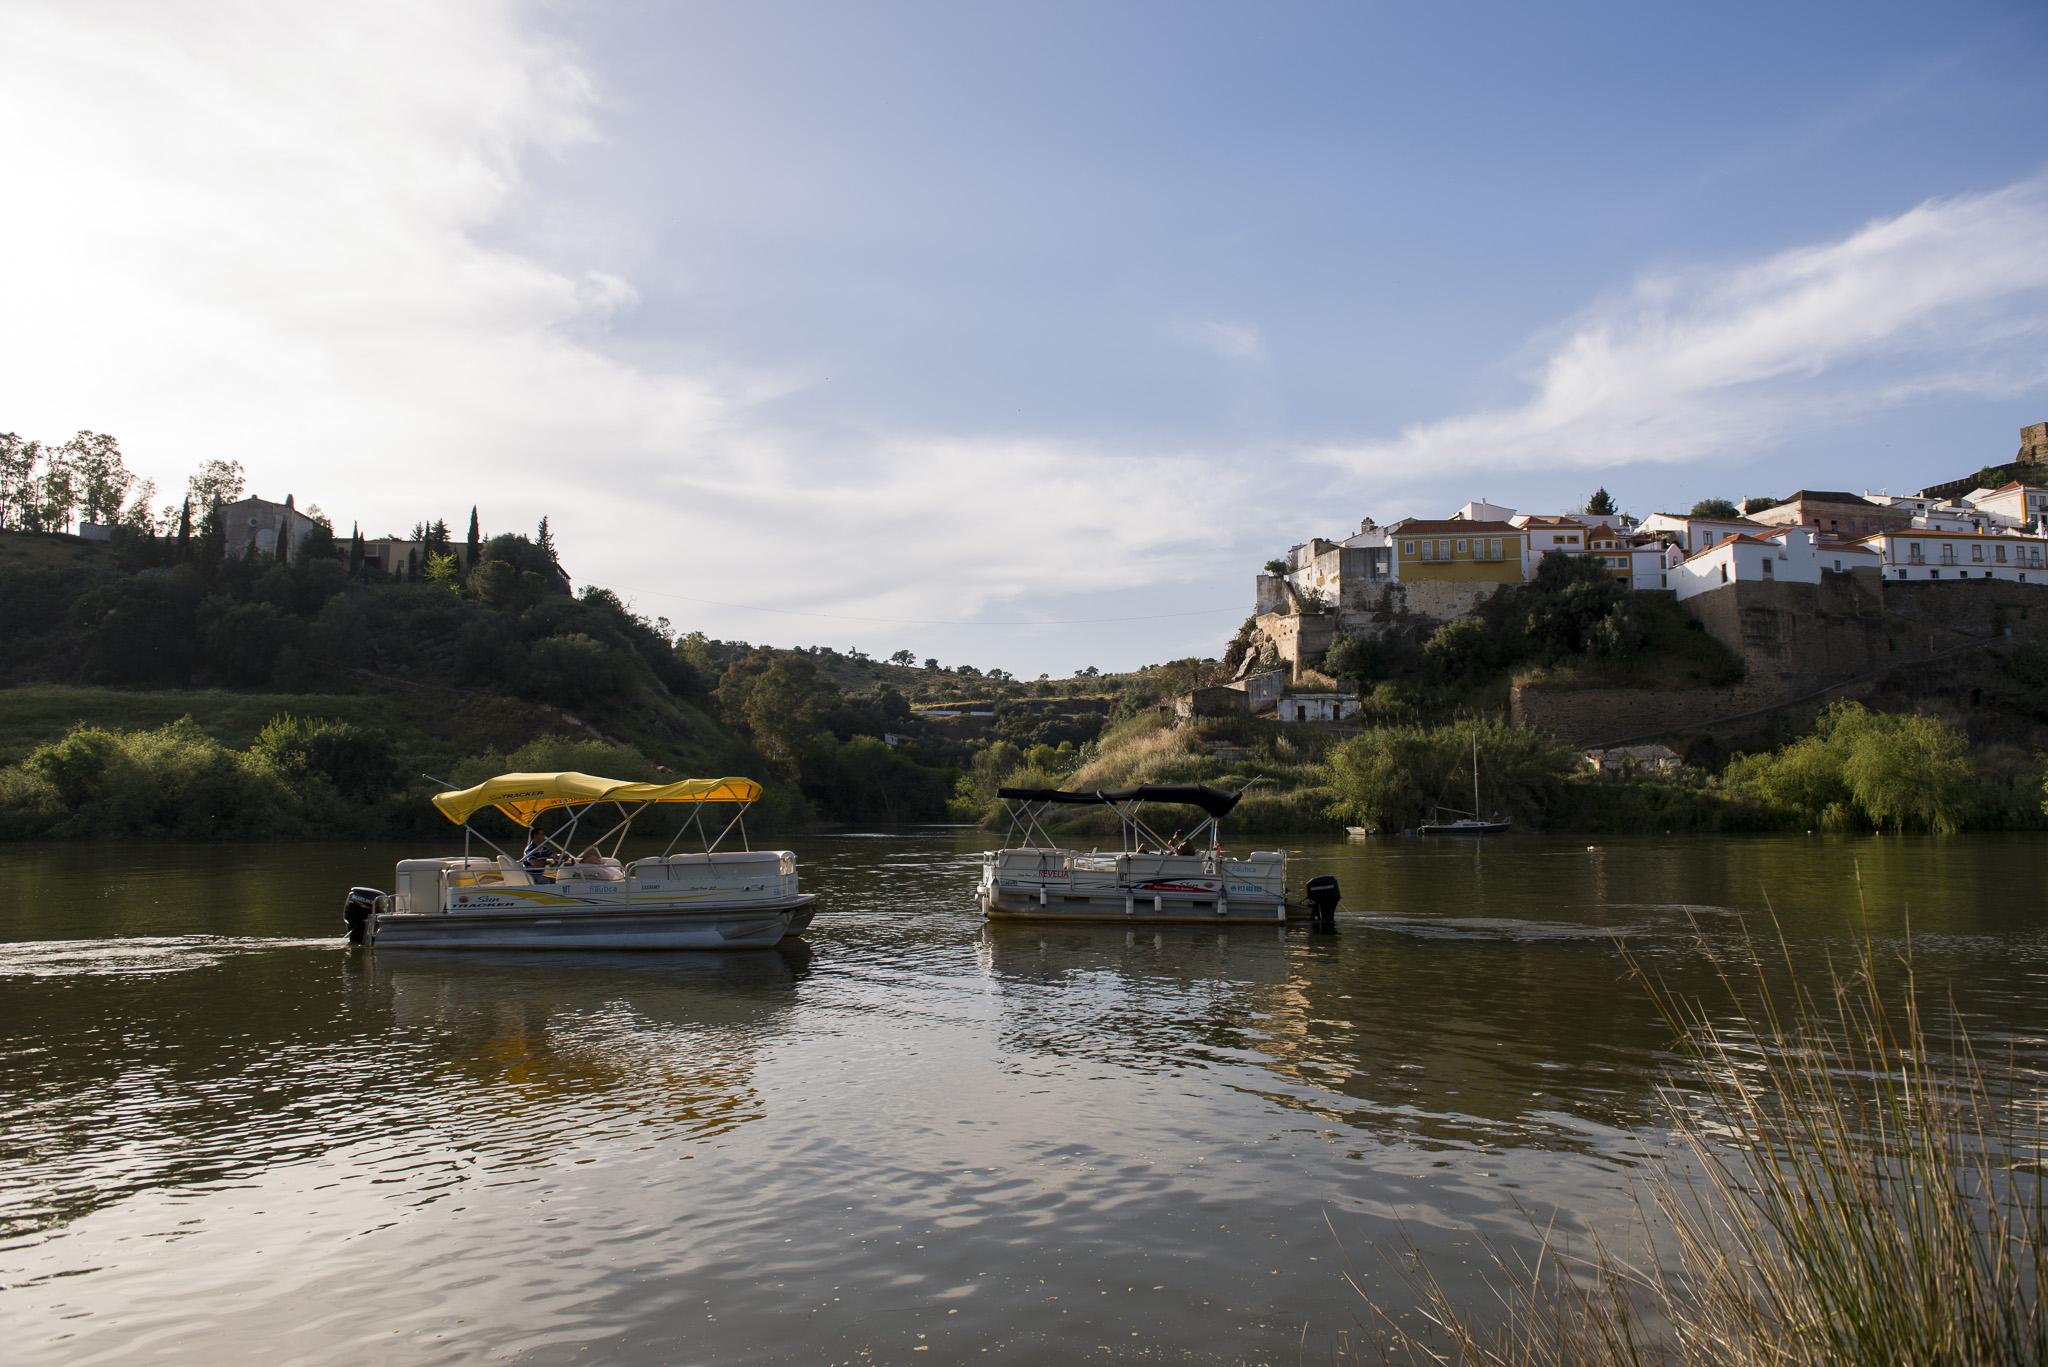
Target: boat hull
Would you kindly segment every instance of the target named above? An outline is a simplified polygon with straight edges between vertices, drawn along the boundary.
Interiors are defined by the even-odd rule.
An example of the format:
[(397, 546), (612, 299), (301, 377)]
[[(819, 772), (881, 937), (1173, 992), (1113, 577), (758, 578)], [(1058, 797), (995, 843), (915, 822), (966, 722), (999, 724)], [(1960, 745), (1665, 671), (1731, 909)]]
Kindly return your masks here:
[(1290, 907), (1285, 897), (1285, 855), (1279, 852), (1256, 853), (1247, 860), (1219, 860), (1212, 857), (1131, 852), (1105, 855), (1036, 848), (987, 851), (976, 899), (990, 919), (1039, 921), (1192, 924), (1282, 924), (1307, 917), (1304, 909)]
[(1161, 897), (1156, 905), (1151, 895), (1135, 895), (1128, 899), (1119, 894), (1050, 895), (1043, 904), (1033, 892), (994, 890), (982, 892), (983, 912), (990, 920), (1083, 923), (1213, 925), (1252, 924), (1272, 925), (1307, 919), (1305, 914), (1278, 900), (1230, 899), (1219, 911), (1215, 898)]
[(802, 894), (777, 901), (675, 908), (495, 910), (465, 913), (378, 913), (371, 926), (370, 943), (379, 950), (476, 948), (481, 949), (712, 950), (768, 948), (808, 927), (815, 913), (815, 894)]

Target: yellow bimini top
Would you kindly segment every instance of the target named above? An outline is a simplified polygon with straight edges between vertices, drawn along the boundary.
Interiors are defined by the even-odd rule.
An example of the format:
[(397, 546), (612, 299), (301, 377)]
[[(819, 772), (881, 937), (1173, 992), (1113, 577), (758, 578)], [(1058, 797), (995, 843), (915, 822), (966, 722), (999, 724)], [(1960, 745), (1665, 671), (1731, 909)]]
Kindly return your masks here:
[(764, 789), (756, 782), (747, 778), (687, 779), (665, 784), (623, 781), (574, 772), (502, 774), (468, 789), (437, 794), (430, 800), (452, 823), (463, 824), (485, 807), (494, 807), (523, 827), (530, 827), (538, 816), (556, 808), (602, 802), (630, 804), (735, 802), (745, 804), (758, 800)]

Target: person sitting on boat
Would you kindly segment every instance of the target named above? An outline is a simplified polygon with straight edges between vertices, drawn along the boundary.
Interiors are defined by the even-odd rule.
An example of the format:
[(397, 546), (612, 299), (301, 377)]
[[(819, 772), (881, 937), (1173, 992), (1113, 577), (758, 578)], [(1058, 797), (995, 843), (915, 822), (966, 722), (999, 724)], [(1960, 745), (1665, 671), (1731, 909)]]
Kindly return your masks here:
[(521, 856), (521, 862), (535, 882), (553, 882), (552, 876), (546, 872), (551, 860), (548, 843), (544, 835), (536, 828), (530, 831), (529, 839)]
[(577, 857), (577, 876), (588, 878), (615, 880), (622, 876), (613, 863), (604, 856), (599, 846), (592, 844)]
[(1162, 853), (1169, 855), (1184, 856), (1191, 852), (1188, 840), (1180, 829), (1176, 829), (1169, 838)]

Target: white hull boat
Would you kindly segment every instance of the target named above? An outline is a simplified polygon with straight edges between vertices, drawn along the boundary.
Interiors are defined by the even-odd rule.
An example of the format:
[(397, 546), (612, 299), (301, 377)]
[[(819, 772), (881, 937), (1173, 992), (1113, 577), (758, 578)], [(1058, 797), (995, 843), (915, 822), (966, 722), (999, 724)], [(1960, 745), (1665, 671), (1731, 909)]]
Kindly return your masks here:
[[(493, 807), (534, 833), (533, 854), (517, 857), (504, 853), (401, 860), (392, 892), (360, 887), (350, 893), (346, 916), (351, 941), (382, 948), (675, 950), (767, 948), (808, 927), (815, 912), (815, 896), (800, 892), (793, 852), (717, 849), (741, 818), (760, 793), (759, 785), (744, 779), (686, 780), (670, 784), (627, 783), (574, 773), (505, 775), (468, 790), (438, 794), (434, 804), (472, 835), (471, 817)], [(669, 803), (696, 804), (676, 840), (694, 828), (704, 840), (702, 852), (664, 853), (623, 863), (616, 857), (635, 819), (650, 806)], [(615, 808), (620, 818), (579, 855), (570, 853), (577, 825), (600, 806)], [(714, 839), (702, 821), (708, 804), (735, 803), (740, 810)], [(539, 820), (548, 813), (567, 817), (552, 836), (540, 834)]]
[[(1240, 859), (1222, 855), (1217, 820), (1235, 806), (1241, 794), (1191, 786), (1141, 785), (1136, 788), (1099, 793), (1003, 788), (998, 794), (1010, 804), (1013, 835), (1022, 833), (1024, 844), (984, 852), (977, 900), (986, 917), (996, 920), (1197, 924), (1278, 923), (1308, 919), (1309, 909), (1286, 898), (1286, 854), (1281, 851), (1254, 852)], [(1124, 838), (1122, 850), (1083, 852), (1061, 848), (1045, 835), (1039, 820), (1053, 805), (1106, 805), (1119, 813)], [(1207, 815), (1191, 836), (1162, 838), (1142, 821), (1137, 808), (1145, 801), (1181, 803), (1202, 808)]]

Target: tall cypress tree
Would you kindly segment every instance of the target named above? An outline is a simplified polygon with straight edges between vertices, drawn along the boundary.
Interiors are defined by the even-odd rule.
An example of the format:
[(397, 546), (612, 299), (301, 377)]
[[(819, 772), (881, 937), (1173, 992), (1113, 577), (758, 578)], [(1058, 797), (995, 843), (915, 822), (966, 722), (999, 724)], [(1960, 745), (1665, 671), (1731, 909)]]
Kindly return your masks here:
[(358, 521), (352, 524), (352, 533), (348, 564), (349, 573), (353, 576), (361, 572), (365, 558), (365, 548)]
[(481, 537), (477, 508), (473, 505), (469, 522), (466, 543), (466, 556), (465, 569), (474, 569), (480, 558)]
[(182, 563), (190, 558), (190, 545), (192, 530), (191, 498), (188, 494), (182, 501), (176, 533), (176, 559)]

